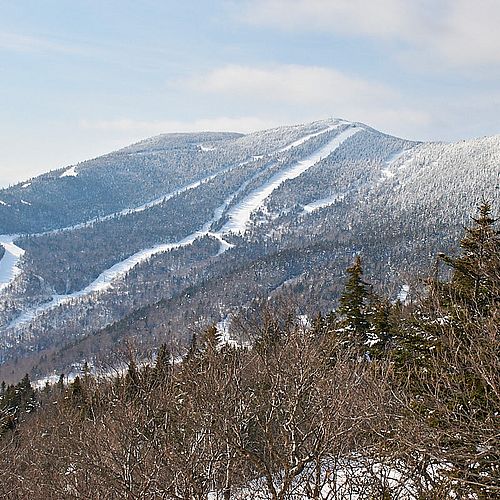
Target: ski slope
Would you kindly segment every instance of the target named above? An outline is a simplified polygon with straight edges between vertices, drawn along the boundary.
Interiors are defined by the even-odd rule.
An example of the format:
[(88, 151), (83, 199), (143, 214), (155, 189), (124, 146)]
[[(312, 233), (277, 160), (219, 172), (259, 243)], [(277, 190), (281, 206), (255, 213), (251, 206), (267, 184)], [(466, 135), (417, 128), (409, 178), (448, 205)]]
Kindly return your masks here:
[(0, 291), (6, 287), (17, 275), (21, 271), (17, 264), (24, 253), (23, 249), (15, 245), (14, 242), (18, 235), (0, 235), (0, 243), (5, 249), (5, 253), (0, 262)]
[[(269, 181), (253, 191), (243, 200), (228, 211), (227, 216), (229, 220), (221, 229), (218, 233), (222, 234), (233, 233), (242, 234), (245, 230), (253, 212), (263, 205), (264, 202), (284, 181), (296, 178), (323, 159), (333, 153), (346, 139), (363, 130), (361, 127), (353, 127), (344, 131), (337, 135), (325, 145), (307, 158), (297, 162), (289, 167), (278, 172), (269, 179)], [(330, 128), (320, 133), (325, 133), (332, 129)]]
[[(191, 245), (196, 239), (207, 236), (218, 240), (220, 246), (217, 257), (235, 246), (224, 239), (224, 235), (231, 232), (243, 232), (253, 211), (260, 206), (269, 195), (286, 180), (295, 178), (333, 152), (349, 137), (362, 130), (362, 127), (353, 127), (340, 133), (310, 156), (277, 173), (267, 182), (249, 194), (243, 201), (227, 212), (227, 208), (237, 195), (244, 189), (253, 178), (245, 182), (234, 192), (214, 211), (213, 218), (208, 221), (198, 230), (173, 243), (159, 244), (147, 249), (143, 249), (104, 271), (91, 283), (81, 290), (65, 295), (53, 295), (51, 301), (26, 310), (6, 327), (5, 332), (32, 321), (40, 315), (61, 305), (111, 288), (116, 280), (124, 277), (131, 269), (155, 255)], [(71, 230), (100, 221), (127, 214), (142, 211), (197, 187), (236, 166), (232, 166), (180, 188), (157, 199), (135, 208), (126, 210), (97, 219), (55, 231)], [(0, 269), (4, 268), (5, 286), (16, 276), (19, 270), (15, 265), (24, 251), (5, 238), (9, 251), (18, 259), (14, 261), (6, 255), (0, 262)], [(304, 143), (309, 139), (336, 129), (341, 123), (337, 122), (321, 131), (307, 135), (283, 148), (268, 155), (269, 156), (285, 151)], [(229, 221), (220, 231), (211, 231), (212, 226), (219, 221), (225, 213), (229, 216)], [(251, 159), (243, 163), (250, 163)]]

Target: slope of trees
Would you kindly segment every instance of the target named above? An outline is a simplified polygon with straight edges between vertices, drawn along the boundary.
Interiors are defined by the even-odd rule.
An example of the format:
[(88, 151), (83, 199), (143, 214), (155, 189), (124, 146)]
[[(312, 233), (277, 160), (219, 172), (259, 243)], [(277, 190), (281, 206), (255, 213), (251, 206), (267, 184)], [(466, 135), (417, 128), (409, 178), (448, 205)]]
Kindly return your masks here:
[(27, 376), (17, 386), (0, 386), (0, 495), (6, 498), (133, 498), (204, 499), (212, 498), (321, 499), (432, 499), (457, 498), (493, 499), (500, 494), (500, 456), (498, 416), (500, 412), (500, 369), (498, 339), (500, 323), (500, 235), (488, 204), (483, 204), (471, 227), (466, 230), (458, 256), (440, 255), (424, 296), (414, 304), (391, 303), (376, 295), (364, 278), (359, 256), (348, 270), (339, 308), (304, 325), (291, 304), (265, 305), (257, 311), (248, 311), (234, 322), (234, 335), (247, 341), (236, 347), (226, 341), (214, 325), (193, 336), (187, 349), (175, 353), (171, 344), (162, 344), (152, 361), (138, 359), (130, 347), (126, 357), (126, 368), (104, 378), (90, 376), (87, 365), (78, 378), (34, 391)]

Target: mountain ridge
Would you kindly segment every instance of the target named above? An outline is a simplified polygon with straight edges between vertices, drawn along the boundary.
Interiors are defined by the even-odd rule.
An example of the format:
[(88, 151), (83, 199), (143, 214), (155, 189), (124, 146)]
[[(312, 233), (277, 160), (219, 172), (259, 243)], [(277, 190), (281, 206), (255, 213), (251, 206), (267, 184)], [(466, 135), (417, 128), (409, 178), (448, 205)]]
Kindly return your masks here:
[[(218, 321), (239, 305), (250, 304), (256, 289), (265, 296), (288, 283), (311, 294), (298, 293), (305, 312), (309, 303), (332, 304), (338, 292), (326, 276), (313, 283), (315, 273), (329, 271), (339, 279), (355, 253), (365, 254), (368, 270), (380, 286), (393, 287), (395, 295), (404, 283), (405, 269), (424, 269), (435, 251), (449, 249), (471, 208), (484, 196), (497, 204), (499, 196), (500, 135), (455, 143), (422, 143), (392, 137), (360, 123), (331, 119), (300, 125), (281, 127), (251, 134), (171, 134), (156, 136), (93, 160), (31, 180), (30, 185), (9, 191), (31, 205), (17, 203), (18, 221), (9, 220), (12, 229), (32, 228), (46, 231), (28, 233), (12, 242), (24, 252), (19, 257), (19, 272), (3, 287), (0, 311), (0, 359), (7, 360), (14, 356), (30, 356), (78, 339), (120, 320), (136, 309), (166, 301), (183, 311), (186, 307), (207, 322)], [(48, 222), (39, 215), (25, 218), (45, 202), (43, 213), (52, 213), (70, 198), (76, 213), (65, 213)], [(55, 185), (65, 188), (77, 185), (82, 193), (50, 197)], [(186, 339), (181, 322), (166, 314), (179, 330), (177, 337)], [(0, 206), (0, 219), (6, 228), (6, 205)], [(186, 302), (186, 290), (196, 290)], [(93, 286), (102, 279), (106, 286)], [(94, 190), (90, 173), (96, 176)], [(118, 265), (119, 273), (108, 272)], [(418, 250), (411, 258), (409, 248)], [(210, 289), (214, 300), (206, 299)], [(2, 189), (0, 199), (8, 199)], [(250, 276), (258, 268), (258, 278)], [(230, 270), (237, 267), (240, 277)], [(151, 289), (140, 288), (146, 282)], [(74, 222), (64, 229), (64, 222)], [(154, 328), (147, 335), (155, 337)]]

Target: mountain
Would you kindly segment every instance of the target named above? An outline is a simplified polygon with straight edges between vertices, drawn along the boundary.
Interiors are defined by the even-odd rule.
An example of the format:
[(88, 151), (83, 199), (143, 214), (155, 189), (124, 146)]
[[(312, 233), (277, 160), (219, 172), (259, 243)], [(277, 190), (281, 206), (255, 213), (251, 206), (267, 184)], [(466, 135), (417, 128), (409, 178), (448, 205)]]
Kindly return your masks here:
[(48, 173), (0, 191), (0, 243), (4, 252), (0, 262), (0, 376), (34, 368), (36, 373), (55, 368), (60, 369), (111, 352), (125, 336), (135, 338), (145, 349), (167, 337), (183, 343), (190, 337), (187, 324), (227, 323), (241, 309), (251, 314), (253, 303), (275, 297), (293, 297), (299, 315), (333, 308), (344, 279), (344, 270), (358, 253), (362, 255), (366, 274), (375, 286), (404, 299), (421, 285), (408, 279), (409, 273), (427, 274), (438, 251), (452, 251), (470, 214), (482, 199), (491, 200), (496, 211), (500, 203), (500, 135), (454, 143), (422, 143), (389, 136), (360, 123), (331, 119), (302, 125), (282, 127), (246, 135), (225, 133), (169, 134), (151, 138), (102, 157)]

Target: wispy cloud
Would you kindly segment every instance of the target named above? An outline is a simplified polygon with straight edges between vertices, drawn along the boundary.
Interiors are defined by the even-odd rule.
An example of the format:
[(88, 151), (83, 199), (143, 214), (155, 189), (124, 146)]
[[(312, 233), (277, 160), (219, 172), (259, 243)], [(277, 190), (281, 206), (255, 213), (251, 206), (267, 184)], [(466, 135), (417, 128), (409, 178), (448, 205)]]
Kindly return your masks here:
[(269, 116), (271, 112), (280, 117), (286, 116), (288, 120), (307, 120), (330, 116), (335, 116), (365, 122), (388, 131), (393, 130), (396, 120), (401, 131), (417, 130), (426, 126), (430, 120), (429, 114), (419, 109), (414, 109), (407, 105), (397, 91), (385, 85), (355, 77), (327, 67), (295, 65), (279, 65), (271, 67), (259, 67), (236, 65), (227, 65), (213, 70), (187, 81), (186, 85), (196, 92), (212, 94), (217, 100), (223, 102), (229, 100), (242, 103), (262, 116)]
[(280, 125), (279, 121), (271, 119), (260, 118), (253, 116), (229, 117), (219, 116), (221, 117), (206, 118), (190, 121), (162, 120), (154, 120), (150, 121), (125, 118), (106, 120), (80, 120), (80, 128), (88, 130), (97, 130), (109, 132), (117, 132), (142, 136), (154, 135), (164, 133), (189, 132), (214, 131), (229, 131), (245, 133)]
[(286, 30), (321, 31), (347, 37), (364, 37), (396, 41), (400, 45), (394, 49), (407, 53), (408, 49), (423, 62), (431, 61), (453, 67), (500, 65), (500, 29), (500, 2), (496, 0), (422, 0), (410, 2), (406, 0), (294, 0), (248, 0), (239, 5), (239, 16), (244, 22)]
[(90, 51), (88, 48), (69, 42), (56, 41), (49, 38), (39, 36), (23, 35), (12, 33), (0, 32), (0, 50), (5, 50), (21, 52), (48, 53), (47, 52), (53, 53), (72, 54), (86, 54)]

